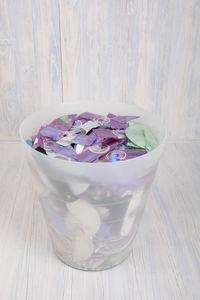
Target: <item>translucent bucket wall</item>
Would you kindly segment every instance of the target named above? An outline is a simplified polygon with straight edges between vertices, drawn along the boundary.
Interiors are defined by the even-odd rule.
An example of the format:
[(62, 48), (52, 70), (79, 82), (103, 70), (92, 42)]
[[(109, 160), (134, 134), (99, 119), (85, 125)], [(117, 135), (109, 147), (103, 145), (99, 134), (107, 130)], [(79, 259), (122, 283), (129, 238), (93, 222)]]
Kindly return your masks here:
[[(162, 153), (165, 137), (165, 133), (160, 121), (154, 116), (133, 105), (128, 105), (121, 103), (70, 102), (36, 112), (26, 118), (22, 123), (20, 129), (20, 135), (28, 161), (39, 182), (43, 182), (43, 188), (38, 189), (41, 203), (55, 253), (63, 262), (72, 267), (84, 270), (98, 271), (113, 267), (121, 262), (128, 256), (132, 249), (134, 239), (140, 222), (151, 185), (154, 179), (159, 160)], [(159, 141), (159, 146), (154, 150), (142, 156), (124, 161), (112, 162), (89, 163), (61, 160), (47, 156), (31, 148), (25, 141), (37, 132), (41, 125), (45, 125), (54, 119), (65, 114), (80, 113), (86, 111), (105, 115), (109, 112), (122, 115), (141, 115), (140, 122), (148, 126)]]

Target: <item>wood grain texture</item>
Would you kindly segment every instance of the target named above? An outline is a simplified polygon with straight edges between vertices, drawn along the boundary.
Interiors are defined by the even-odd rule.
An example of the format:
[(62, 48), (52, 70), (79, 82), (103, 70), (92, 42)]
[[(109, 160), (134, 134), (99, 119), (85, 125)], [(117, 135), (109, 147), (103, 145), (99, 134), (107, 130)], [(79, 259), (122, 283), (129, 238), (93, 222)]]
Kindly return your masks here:
[(24, 0), (14, 1), (2, 0), (0, 6), (0, 139), (16, 139), (19, 122), (29, 113), (41, 107), (64, 101), (74, 101), (78, 99), (97, 101), (111, 101), (134, 102), (138, 105), (161, 116), (162, 120), (169, 129), (169, 137), (176, 139), (200, 139), (200, 128), (199, 124), (200, 110), (200, 0), (194, 0), (109, 0), (95, 0), (91, 1), (81, 0), (35, 0)]
[(200, 114), (200, 18), (200, 0), (185, 1), (181, 0), (171, 1), (128, 0), (110, 1), (80, 1), (74, 0), (68, 1), (60, 0), (60, 13), (62, 56), (63, 82), (64, 101), (83, 99), (88, 99), (92, 101), (110, 100), (115, 101), (134, 102), (140, 106), (159, 114), (169, 130), (169, 135), (174, 138), (200, 138), (200, 132), (199, 120)]
[(69, 300), (108, 300), (112, 299), (119, 300), (173, 299), (177, 300), (188, 299), (198, 300), (200, 296), (199, 288), (200, 272), (200, 204), (199, 200), (200, 194), (199, 176), (200, 170), (200, 163), (198, 157), (200, 150), (200, 142), (167, 144), (163, 155), (152, 191), (150, 195), (139, 231), (135, 239), (131, 255), (120, 265), (110, 270), (92, 273), (75, 270), (65, 265), (56, 258), (52, 250), (50, 241), (37, 196), (30, 172), (26, 164), (21, 146), (18, 142), (0, 143), (0, 156), (1, 160), (0, 179), (1, 198), (0, 203), (0, 299), (13, 300), (27, 300), (31, 299), (38, 300)]
[(33, 111), (43, 106), (61, 102), (62, 98), (61, 66), (60, 59), (59, 13), (57, 1), (52, 0), (48, 1), (34, 1), (28, 0), (10, 1), (2, 0), (0, 3), (0, 20), (1, 24), (0, 31), (0, 135), (2, 139), (10, 139), (18, 137), (18, 126), (24, 117)]

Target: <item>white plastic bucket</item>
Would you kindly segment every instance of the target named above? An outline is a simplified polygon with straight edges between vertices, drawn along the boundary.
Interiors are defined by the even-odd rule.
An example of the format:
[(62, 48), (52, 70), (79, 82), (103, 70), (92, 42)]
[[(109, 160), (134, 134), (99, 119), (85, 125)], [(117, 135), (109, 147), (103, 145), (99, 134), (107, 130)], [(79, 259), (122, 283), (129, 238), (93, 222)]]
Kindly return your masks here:
[[(66, 264), (78, 269), (98, 271), (106, 269), (118, 264), (126, 258), (132, 249), (132, 245), (144, 208), (149, 190), (154, 178), (158, 163), (163, 150), (165, 138), (165, 131), (159, 119), (153, 115), (135, 106), (122, 103), (102, 102), (98, 103), (88, 102), (69, 102), (36, 112), (27, 117), (20, 126), (20, 136), (30, 165), (35, 172), (37, 177), (44, 185), (44, 189), (40, 191), (40, 199), (55, 253)], [(148, 126), (159, 141), (159, 146), (154, 150), (144, 155), (126, 161), (90, 163), (62, 160), (47, 156), (33, 149), (25, 141), (37, 133), (41, 125), (45, 125), (56, 118), (65, 114), (80, 113), (87, 111), (105, 115), (109, 112), (122, 115), (141, 115), (140, 122)]]

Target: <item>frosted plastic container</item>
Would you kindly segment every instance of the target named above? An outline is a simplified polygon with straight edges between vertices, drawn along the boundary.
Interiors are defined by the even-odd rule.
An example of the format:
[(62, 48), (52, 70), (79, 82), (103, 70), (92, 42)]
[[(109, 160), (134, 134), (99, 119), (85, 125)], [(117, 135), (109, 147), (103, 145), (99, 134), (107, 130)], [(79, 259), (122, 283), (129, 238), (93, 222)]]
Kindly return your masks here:
[[(28, 161), (42, 187), (38, 189), (41, 203), (55, 253), (63, 262), (70, 266), (78, 269), (94, 271), (102, 270), (113, 267), (123, 261), (131, 252), (133, 240), (136, 234), (144, 209), (150, 187), (153, 181), (160, 157), (162, 153), (165, 137), (165, 132), (159, 120), (153, 115), (142, 110), (135, 106), (122, 103), (69, 102), (36, 112), (27, 117), (20, 126), (20, 135)], [(75, 113), (80, 113), (86, 111), (105, 115), (109, 112), (122, 115), (141, 115), (140, 122), (148, 126), (159, 141), (159, 146), (154, 150), (142, 156), (124, 161), (110, 162), (90, 163), (67, 161), (47, 156), (31, 148), (25, 141), (37, 133), (41, 125), (45, 125), (61, 115)]]

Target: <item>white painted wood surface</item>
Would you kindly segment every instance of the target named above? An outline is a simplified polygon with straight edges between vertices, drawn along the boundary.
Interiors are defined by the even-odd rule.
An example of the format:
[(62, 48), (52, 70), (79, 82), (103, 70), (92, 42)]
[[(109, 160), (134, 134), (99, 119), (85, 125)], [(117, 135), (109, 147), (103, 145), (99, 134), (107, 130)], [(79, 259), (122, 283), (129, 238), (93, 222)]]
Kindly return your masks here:
[(1, 140), (18, 138), (18, 125), (26, 115), (41, 107), (64, 101), (73, 101), (79, 99), (95, 101), (108, 100), (130, 102), (134, 102), (143, 107), (160, 115), (169, 129), (170, 136), (175, 139), (200, 139), (200, 128), (199, 124), (200, 110), (200, 0), (194, 0), (95, 0), (91, 1), (81, 0), (20, 0), (16, 1), (0, 0), (0, 136)]
[(199, 182), (200, 168), (199, 154), (200, 150), (200, 142), (167, 144), (145, 212), (139, 231), (135, 239), (132, 253), (122, 264), (110, 270), (94, 273), (85, 272), (72, 269), (58, 260), (52, 250), (50, 241), (30, 172), (24, 158), (21, 146), (18, 142), (0, 142), (0, 188), (1, 192), (0, 205), (0, 299), (13, 300), (27, 300), (31, 299), (38, 300), (108, 300), (112, 299), (117, 300), (147, 300), (192, 299), (196, 300), (200, 299), (199, 283), (200, 279), (200, 186)]
[(33, 0), (25, 0), (12, 1), (2, 0), (0, 3), (0, 135), (1, 139), (16, 139), (18, 136), (18, 128), (20, 123), (24, 117), (33, 111), (43, 106), (58, 103), (62, 101), (62, 88), (61, 71), (60, 48), (59, 19), (59, 15), (58, 2), (53, 0)]

